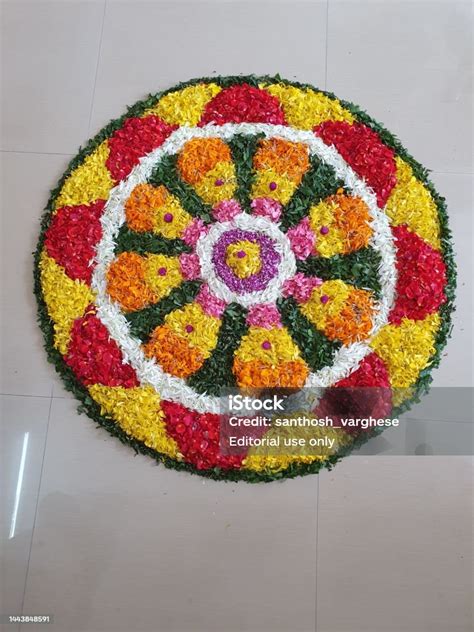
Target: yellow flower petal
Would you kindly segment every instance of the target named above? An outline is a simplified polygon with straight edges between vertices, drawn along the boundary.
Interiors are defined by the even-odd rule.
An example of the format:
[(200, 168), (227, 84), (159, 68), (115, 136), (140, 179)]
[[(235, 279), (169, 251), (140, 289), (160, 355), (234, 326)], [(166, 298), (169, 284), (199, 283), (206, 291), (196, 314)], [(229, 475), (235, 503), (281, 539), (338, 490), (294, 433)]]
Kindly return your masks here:
[[(145, 261), (145, 279), (148, 286), (154, 294), (157, 300), (160, 300), (169, 294), (173, 288), (177, 287), (183, 281), (183, 277), (180, 271), (179, 261), (177, 257), (171, 257), (160, 254), (150, 254)], [(165, 270), (165, 274), (160, 273)]]
[[(319, 288), (315, 288), (312, 293), (309, 301), (300, 307), (303, 314), (320, 330), (324, 330), (328, 320), (338, 315), (342, 309), (350, 294), (351, 286), (345, 283), (341, 280), (331, 280), (323, 283)], [(329, 300), (325, 303), (320, 302), (323, 295), (329, 296)]]
[[(235, 274), (241, 278), (246, 278), (259, 272), (261, 268), (260, 248), (259, 244), (245, 240), (240, 240), (228, 246), (226, 252), (226, 264), (232, 269)], [(241, 256), (243, 252), (244, 256)]]
[(165, 317), (165, 322), (170, 328), (174, 332), (179, 336), (187, 341), (188, 345), (192, 348), (198, 349), (205, 358), (209, 357), (217, 343), (218, 335), (221, 323), (220, 319), (206, 315), (199, 303), (191, 303), (178, 310), (173, 311)]
[(262, 85), (268, 92), (279, 99), (283, 108), (287, 122), (292, 126), (301, 129), (309, 130), (322, 123), (329, 120), (334, 121), (345, 121), (352, 123), (355, 119), (348, 110), (344, 109), (338, 100), (329, 98), (323, 94), (310, 89), (303, 89), (281, 84), (274, 84), (272, 85)]
[(429, 190), (419, 181), (414, 176), (411, 167), (400, 158), (395, 158), (397, 171), (396, 173), (397, 183), (391, 192), (385, 210), (393, 225), (406, 224), (410, 230), (416, 233), (435, 248), (440, 249), (440, 229), (438, 215), (438, 210)]
[[(246, 335), (244, 335), (239, 346), (234, 355), (235, 360), (239, 360), (243, 362), (258, 360), (270, 365), (276, 366), (283, 362), (288, 362), (300, 359), (300, 353), (298, 348), (291, 337), (286, 328), (277, 328), (269, 330), (264, 328), (256, 327), (250, 327)], [(262, 344), (267, 342), (271, 343), (269, 348), (262, 347)]]
[[(232, 198), (235, 192), (237, 185), (235, 170), (234, 164), (228, 162), (219, 162), (214, 168), (207, 172), (200, 182), (194, 185), (195, 190), (205, 203), (214, 205), (224, 200)], [(223, 184), (217, 185), (215, 181), (222, 181)]]
[(156, 105), (145, 112), (144, 116), (155, 114), (167, 123), (174, 125), (189, 125), (193, 126), (197, 125), (202, 116), (207, 103), (221, 91), (220, 87), (213, 83), (190, 86), (179, 91), (170, 93), (162, 97)]
[[(252, 198), (266, 197), (276, 200), (285, 206), (288, 203), (298, 186), (294, 181), (286, 176), (280, 175), (271, 169), (261, 171), (256, 171), (251, 194)], [(274, 182), (278, 186), (273, 190), (270, 189), (270, 184)]]
[(86, 284), (78, 280), (73, 280), (67, 275), (62, 267), (43, 250), (41, 254), (39, 265), (42, 290), (48, 313), (54, 323), (54, 345), (63, 356), (67, 353), (71, 330), (74, 320), (82, 316), (88, 305), (94, 301), (94, 294)]
[[(178, 199), (170, 193), (162, 205), (154, 209), (153, 231), (169, 239), (180, 238), (187, 226), (191, 223), (192, 219), (191, 215), (183, 209)], [(171, 214), (172, 221), (166, 221)]]
[[(286, 469), (292, 464), (309, 463), (316, 461), (323, 461), (349, 443), (351, 439), (349, 435), (340, 428), (322, 427), (272, 427), (264, 436), (269, 439), (279, 439), (279, 446), (270, 446), (264, 445), (250, 448), (247, 455), (242, 464), (245, 469), (260, 472), (277, 472)], [(311, 447), (309, 443), (310, 439), (324, 439), (325, 437), (334, 441), (332, 448), (321, 446)], [(289, 438), (305, 439), (306, 445), (295, 447), (286, 447), (283, 442), (285, 437)]]
[(95, 151), (85, 158), (84, 162), (71, 173), (66, 180), (55, 203), (55, 209), (65, 206), (87, 204), (99, 199), (107, 199), (110, 191), (114, 184), (110, 174), (105, 164), (109, 154), (108, 141), (104, 141)]
[(110, 415), (127, 434), (141, 441), (149, 447), (173, 458), (177, 457), (178, 449), (174, 440), (167, 435), (163, 413), (160, 406), (160, 398), (153, 388), (149, 386), (132, 388), (128, 389), (123, 387), (109, 387), (97, 384), (88, 388), (92, 397), (101, 407), (101, 414)]
[(436, 353), (434, 343), (440, 324), (440, 314), (433, 314), (421, 321), (415, 321), (404, 318), (399, 325), (387, 325), (375, 336), (370, 345), (386, 364), (389, 372), (392, 386), (396, 388), (407, 388), (417, 381), (420, 371), (429, 366), (431, 357)]

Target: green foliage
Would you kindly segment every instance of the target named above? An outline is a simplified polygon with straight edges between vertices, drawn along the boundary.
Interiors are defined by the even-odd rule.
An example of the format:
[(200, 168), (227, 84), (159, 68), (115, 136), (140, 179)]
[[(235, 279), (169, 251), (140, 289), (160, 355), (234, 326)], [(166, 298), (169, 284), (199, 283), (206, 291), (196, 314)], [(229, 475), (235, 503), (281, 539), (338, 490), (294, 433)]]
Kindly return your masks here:
[(234, 358), (234, 353), (248, 329), (246, 322), (246, 310), (237, 303), (231, 303), (226, 309), (222, 317), (222, 322), (216, 347), (210, 357), (206, 359), (201, 368), (192, 376), (188, 380), (188, 384), (198, 392), (213, 395), (219, 395), (223, 387), (236, 387), (235, 377), (232, 370)]
[(310, 207), (318, 203), (327, 197), (336, 193), (339, 188), (343, 187), (343, 182), (337, 178), (332, 167), (322, 163), (315, 155), (311, 159), (311, 166), (305, 174), (298, 188), (283, 211), (281, 219), (281, 229), (285, 231), (297, 224), (307, 215)]
[(169, 256), (177, 256), (182, 253), (191, 252), (191, 248), (180, 239), (168, 239), (151, 232), (137, 232), (130, 230), (125, 223), (120, 229), (117, 237), (115, 251), (117, 255), (123, 252), (136, 252), (143, 255), (150, 254), (161, 254)]
[(297, 270), (309, 276), (318, 276), (324, 280), (335, 279), (340, 279), (358, 288), (371, 290), (378, 298), (381, 289), (378, 271), (381, 263), (381, 259), (380, 254), (371, 247), (367, 247), (345, 255), (337, 255), (328, 258), (318, 257), (310, 257), (303, 261), (297, 261)]
[(277, 303), (282, 319), (283, 324), (287, 327), (291, 336), (299, 348), (303, 358), (311, 370), (315, 372), (331, 363), (335, 352), (341, 345), (337, 342), (331, 341), (321, 332), (302, 314), (293, 298), (287, 298), (285, 299), (279, 299)]
[(149, 179), (150, 184), (157, 186), (162, 185), (166, 187), (170, 193), (176, 196), (179, 200), (183, 208), (192, 216), (201, 218), (203, 221), (208, 223), (212, 221), (211, 213), (212, 209), (210, 205), (204, 203), (192, 187), (181, 179), (177, 166), (177, 155), (165, 155), (155, 167)]
[(253, 159), (258, 143), (259, 139), (263, 137), (263, 133), (254, 136), (242, 135), (235, 135), (228, 143), (231, 150), (233, 160), (236, 168), (237, 186), (235, 197), (240, 204), (243, 210), (250, 213), (251, 209), (250, 204), (250, 194), (255, 178), (255, 173), (253, 169)]
[(154, 329), (163, 324), (166, 315), (177, 309), (181, 308), (187, 304), (192, 302), (196, 296), (201, 285), (201, 281), (185, 281), (179, 286), (171, 291), (170, 294), (157, 303), (141, 310), (125, 314), (129, 323), (131, 335), (145, 342)]

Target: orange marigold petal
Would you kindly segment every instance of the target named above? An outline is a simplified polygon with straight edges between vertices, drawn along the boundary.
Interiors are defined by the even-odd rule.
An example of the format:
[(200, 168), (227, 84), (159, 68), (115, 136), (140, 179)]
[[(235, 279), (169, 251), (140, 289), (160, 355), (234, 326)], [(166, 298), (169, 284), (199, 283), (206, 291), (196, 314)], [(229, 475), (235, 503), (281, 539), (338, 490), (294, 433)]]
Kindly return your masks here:
[(309, 162), (308, 151), (305, 145), (277, 138), (273, 138), (260, 141), (259, 145), (254, 158), (254, 167), (259, 170), (266, 170), (270, 169), (281, 175), (285, 175), (298, 185), (309, 166)]
[(231, 161), (231, 153), (229, 148), (223, 140), (216, 138), (195, 138), (186, 143), (178, 158), (178, 169), (183, 179), (190, 184), (198, 184), (208, 171), (212, 170), (219, 162), (224, 162)]
[(148, 184), (139, 184), (133, 190), (125, 205), (126, 218), (128, 226), (133, 230), (140, 232), (152, 231), (154, 226), (155, 210), (164, 204), (169, 195), (164, 186), (154, 187)]
[(371, 218), (367, 204), (360, 198), (341, 194), (337, 194), (331, 198), (335, 203), (334, 213), (336, 225), (344, 234), (344, 252), (346, 253), (354, 251), (367, 246), (372, 235), (372, 229), (369, 223)]
[(155, 302), (156, 298), (146, 283), (146, 272), (145, 261), (139, 254), (126, 252), (119, 255), (115, 261), (111, 264), (107, 273), (107, 277), (108, 293), (113, 300), (119, 303), (124, 310), (129, 311), (133, 311), (141, 309), (145, 307), (149, 304)]
[(233, 371), (239, 386), (256, 388), (267, 387), (271, 388), (276, 387), (299, 388), (303, 386), (307, 378), (309, 370), (303, 361), (297, 361), (283, 362), (276, 366), (264, 363), (258, 360), (249, 361), (245, 362), (237, 359), (234, 362)]
[(165, 372), (178, 377), (187, 378), (201, 367), (205, 359), (202, 353), (198, 350), (190, 346), (184, 339), (177, 335), (167, 326), (163, 325), (158, 327), (154, 330), (148, 343), (143, 346), (144, 351), (147, 356), (155, 358), (159, 363)]
[(334, 317), (329, 319), (324, 329), (325, 336), (333, 340), (339, 340), (344, 344), (348, 344), (365, 339), (369, 334), (373, 326), (372, 317), (374, 308), (372, 299), (370, 293), (364, 290), (354, 289), (347, 300), (341, 311)]

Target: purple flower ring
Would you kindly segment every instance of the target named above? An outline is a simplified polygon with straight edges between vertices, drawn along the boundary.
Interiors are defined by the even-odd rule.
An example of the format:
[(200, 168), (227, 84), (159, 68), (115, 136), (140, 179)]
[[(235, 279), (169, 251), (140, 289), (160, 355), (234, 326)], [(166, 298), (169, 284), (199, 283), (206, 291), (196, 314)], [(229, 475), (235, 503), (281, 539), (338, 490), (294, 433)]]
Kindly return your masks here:
[[(199, 257), (202, 277), (208, 284), (214, 295), (228, 303), (235, 301), (246, 307), (260, 303), (271, 303), (280, 295), (284, 282), (296, 274), (296, 263), (289, 239), (274, 222), (264, 217), (252, 216), (243, 212), (235, 216), (230, 221), (214, 224), (207, 234), (202, 235), (196, 246), (196, 252)], [(241, 245), (246, 243), (257, 248), (259, 263), (256, 273), (240, 276), (228, 262), (229, 247), (237, 247), (236, 258), (242, 261), (248, 257), (247, 253)]]
[[(282, 258), (275, 248), (273, 240), (263, 233), (256, 232), (239, 229), (231, 229), (220, 236), (213, 249), (212, 260), (216, 273), (229, 289), (236, 293), (241, 294), (262, 290), (267, 286), (270, 279), (274, 278), (278, 271), (278, 265)], [(226, 254), (228, 246), (241, 241), (247, 241), (260, 245), (260, 271), (245, 278), (239, 277), (226, 262)], [(237, 256), (241, 253), (245, 256), (245, 251), (238, 251)]]

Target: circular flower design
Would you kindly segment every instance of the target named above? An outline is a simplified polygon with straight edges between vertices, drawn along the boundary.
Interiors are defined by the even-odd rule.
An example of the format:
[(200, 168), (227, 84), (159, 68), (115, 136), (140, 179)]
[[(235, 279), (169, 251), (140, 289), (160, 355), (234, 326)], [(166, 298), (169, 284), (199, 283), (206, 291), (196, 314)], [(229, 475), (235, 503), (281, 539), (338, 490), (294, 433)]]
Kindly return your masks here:
[(252, 447), (231, 455), (220, 450), (219, 394), (227, 387), (299, 389), (316, 386), (323, 394), (315, 411), (320, 417), (331, 411), (331, 387), (384, 389), (372, 408), (382, 413), (405, 406), (426, 386), (430, 367), (436, 365), (449, 328), (454, 273), (443, 204), (420, 168), (387, 132), (353, 106), (310, 87), (270, 78), (247, 77), (192, 81), (134, 106), (126, 118), (102, 131), (70, 166), (50, 202), (36, 256), (36, 289), (50, 356), (92, 417), (135, 447), (171, 465), (217, 478), (266, 480), (312, 472), (330, 464), (372, 435), (336, 426), (328, 431), (334, 440), (330, 451), (313, 455), (276, 455)]

